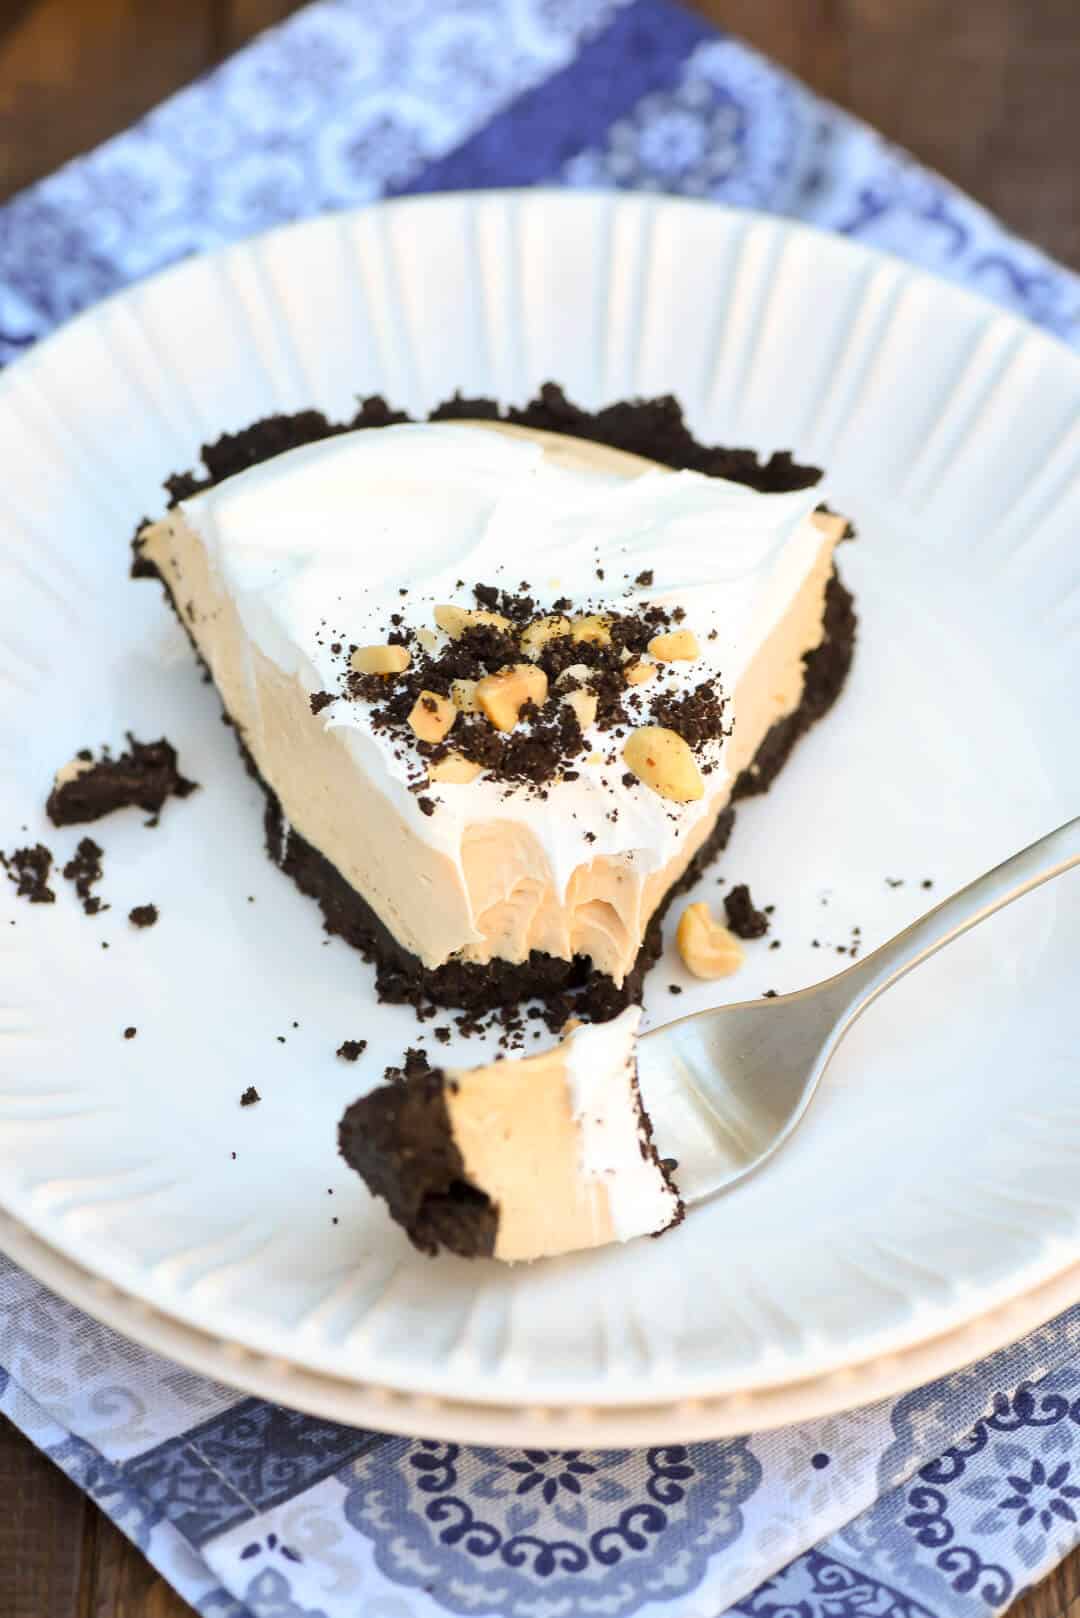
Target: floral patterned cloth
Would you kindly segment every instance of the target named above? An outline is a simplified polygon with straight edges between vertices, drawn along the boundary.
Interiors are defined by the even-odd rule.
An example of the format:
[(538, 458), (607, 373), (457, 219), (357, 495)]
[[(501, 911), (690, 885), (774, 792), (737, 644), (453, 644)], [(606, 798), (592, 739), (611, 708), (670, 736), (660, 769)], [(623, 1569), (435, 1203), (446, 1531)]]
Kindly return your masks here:
[[(199, 1612), (219, 1618), (628, 1618), (637, 1613), (713, 1618), (728, 1610), (766, 1618), (902, 1618), (996, 1612), (1045, 1574), (1080, 1538), (1080, 1308), (978, 1366), (910, 1394), (846, 1416), (739, 1440), (626, 1452), (479, 1449), (338, 1427), (211, 1384), (117, 1337), (0, 1259), (0, 1408), (107, 1512)], [(1080, 345), (1080, 279), (1007, 233), (979, 206), (739, 44), (663, 0), (322, 0), (147, 117), (141, 124), (0, 209), (0, 361), (12, 358), (75, 311), (166, 262), (291, 218), (392, 194), (495, 184), (605, 185), (683, 193), (785, 212), (892, 250), (977, 289)]]

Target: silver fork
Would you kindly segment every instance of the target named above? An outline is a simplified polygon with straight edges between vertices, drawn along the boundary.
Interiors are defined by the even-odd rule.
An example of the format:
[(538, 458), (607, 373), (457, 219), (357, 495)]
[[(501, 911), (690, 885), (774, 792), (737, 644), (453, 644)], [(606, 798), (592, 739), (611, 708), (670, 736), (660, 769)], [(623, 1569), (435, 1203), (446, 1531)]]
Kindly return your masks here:
[(813, 987), (772, 999), (761, 999), (694, 1014), (649, 1032), (640, 1042), (638, 1056), (642, 1097), (653, 1120), (660, 1149), (678, 1151), (677, 1179), (684, 1201), (693, 1203), (739, 1183), (773, 1156), (791, 1136), (805, 1115), (828, 1064), (848, 1029), (878, 996), (930, 956), (1022, 895), (1080, 864), (1080, 817), (1073, 819), (961, 889), (853, 966)]

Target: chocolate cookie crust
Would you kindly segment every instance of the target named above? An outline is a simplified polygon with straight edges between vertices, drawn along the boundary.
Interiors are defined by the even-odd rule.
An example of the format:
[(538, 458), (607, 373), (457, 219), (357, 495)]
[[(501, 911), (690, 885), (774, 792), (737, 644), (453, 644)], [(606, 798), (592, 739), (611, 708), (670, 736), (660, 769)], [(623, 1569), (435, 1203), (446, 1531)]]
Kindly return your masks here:
[(371, 1192), (385, 1198), (392, 1218), (405, 1228), (415, 1247), (432, 1256), (442, 1247), (468, 1258), (493, 1255), (498, 1225), (498, 1211), (484, 1194), (468, 1183), (461, 1155), (455, 1143), (445, 1097), (446, 1087), (454, 1082), (438, 1069), (389, 1085), (384, 1085), (349, 1106), (339, 1125), (339, 1151), (346, 1162), (361, 1175)]

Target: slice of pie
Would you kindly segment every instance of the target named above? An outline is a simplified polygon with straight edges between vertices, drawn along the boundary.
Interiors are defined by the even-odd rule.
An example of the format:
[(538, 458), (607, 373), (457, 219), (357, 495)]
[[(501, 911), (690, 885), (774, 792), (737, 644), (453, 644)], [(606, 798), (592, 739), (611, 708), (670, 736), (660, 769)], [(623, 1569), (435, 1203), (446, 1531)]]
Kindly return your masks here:
[(690, 438), (672, 401), (623, 405), (587, 416), (549, 387), (534, 405), (503, 418), (487, 401), (454, 401), (428, 422), (410, 423), (370, 400), (348, 430), (317, 417), (274, 418), (204, 450), (208, 477), (173, 479), (171, 510), (136, 536), (136, 573), (158, 575), (213, 678), (249, 763), (266, 789), (268, 852), (322, 908), (326, 925), (374, 959), (382, 998), (485, 1010), (535, 996), (546, 999), (557, 1024), (572, 1010), (598, 1021), (639, 998), (642, 974), (657, 955), (664, 907), (727, 842), (736, 798), (769, 787), (796, 739), (836, 699), (851, 660), (855, 619), (832, 559), (847, 524), (821, 507), (817, 473), (779, 455), (764, 464), (747, 451), (708, 450)]
[(661, 1233), (680, 1221), (684, 1209), (666, 1164), (659, 1160), (638, 1092), (634, 1046), (641, 1009), (631, 1006), (611, 1022), (575, 1027), (552, 1049), (528, 1058), (500, 1060), (478, 1068), (429, 1071), (382, 1085), (348, 1107), (339, 1127), (339, 1150), (421, 1250), (513, 1261), (530, 1260)]

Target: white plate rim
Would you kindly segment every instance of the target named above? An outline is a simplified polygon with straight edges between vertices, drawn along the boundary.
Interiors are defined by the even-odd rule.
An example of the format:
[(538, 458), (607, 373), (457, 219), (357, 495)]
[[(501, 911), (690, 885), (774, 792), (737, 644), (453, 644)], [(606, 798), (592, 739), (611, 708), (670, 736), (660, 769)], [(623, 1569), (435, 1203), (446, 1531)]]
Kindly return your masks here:
[(628, 1404), (504, 1404), (415, 1393), (367, 1381), (349, 1381), (202, 1331), (175, 1318), (83, 1268), (9, 1215), (0, 1212), (0, 1248), (43, 1285), (120, 1334), (198, 1374), (250, 1395), (350, 1426), (453, 1442), (508, 1446), (637, 1448), (656, 1444), (716, 1440), (827, 1418), (893, 1398), (960, 1370), (1017, 1341), (1080, 1301), (1080, 1263), (1072, 1264), (1026, 1292), (972, 1318), (948, 1333), (914, 1342), (901, 1350), (797, 1382), (772, 1384), (742, 1392)]

